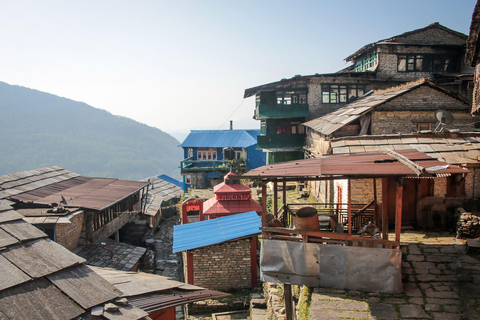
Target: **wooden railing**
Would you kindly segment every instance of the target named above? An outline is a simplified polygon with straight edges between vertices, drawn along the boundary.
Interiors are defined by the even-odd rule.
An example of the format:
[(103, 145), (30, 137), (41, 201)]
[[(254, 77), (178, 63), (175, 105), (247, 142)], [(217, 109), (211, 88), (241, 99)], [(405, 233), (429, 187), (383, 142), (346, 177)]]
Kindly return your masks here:
[(363, 237), (355, 235), (350, 236), (344, 233), (340, 233), (319, 231), (302, 230), (289, 228), (265, 227), (262, 230), (262, 239), (270, 239), (305, 242), (311, 243), (332, 244), (337, 244), (355, 247), (380, 248), (390, 249), (395, 248), (399, 248), (400, 244), (399, 242), (368, 237)]
[[(316, 208), (318, 215), (327, 215), (335, 218), (337, 222), (342, 223), (346, 229), (348, 222), (348, 205), (341, 203), (301, 203), (297, 204), (292, 204), (284, 205), (277, 211), (277, 216), (284, 226), (289, 227), (293, 227), (293, 214), (299, 209), (306, 206), (310, 206)], [(351, 204), (352, 222), (352, 231), (356, 232), (371, 221), (374, 223), (374, 214), (373, 201), (367, 204)]]

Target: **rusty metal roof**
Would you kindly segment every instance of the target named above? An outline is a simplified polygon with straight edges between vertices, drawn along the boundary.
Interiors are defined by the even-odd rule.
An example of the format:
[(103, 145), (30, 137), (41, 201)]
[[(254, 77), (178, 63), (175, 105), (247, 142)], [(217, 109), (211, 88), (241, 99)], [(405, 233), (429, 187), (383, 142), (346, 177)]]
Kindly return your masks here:
[(150, 314), (158, 311), (192, 302), (218, 298), (228, 296), (228, 294), (203, 288), (172, 280), (168, 278), (156, 275), (140, 272), (129, 272), (116, 270), (105, 268), (92, 267), (94, 271), (104, 278), (117, 288), (123, 292), (123, 296), (128, 298), (129, 302), (134, 306), (143, 310)]
[(67, 200), (66, 208), (83, 208), (97, 210), (102, 210), (114, 204), (135, 193), (148, 184), (148, 182), (130, 181), (116, 179), (84, 177), (59, 167), (48, 167), (2, 176), (0, 176), (0, 199), (4, 198), (10, 200), (49, 205), (52, 203), (59, 203), (62, 196)]
[[(396, 160), (383, 152), (362, 152), (364, 153), (344, 154), (338, 154), (309, 159), (290, 161), (281, 163), (266, 165), (252, 170), (244, 174), (241, 178), (258, 179), (280, 179), (285, 178), (300, 179), (304, 178), (323, 179), (335, 178), (339, 179), (344, 178), (351, 178), (386, 177), (390, 176), (409, 177), (417, 176), (414, 171), (404, 164)], [(397, 150), (396, 152), (405, 157), (411, 162), (425, 169), (419, 176), (428, 177), (432, 177), (442, 175), (448, 175), (454, 173), (465, 173), (469, 171), (457, 166), (449, 165), (448, 168), (438, 169), (448, 164), (437, 160), (424, 153), (418, 151), (414, 149), (408, 150)]]

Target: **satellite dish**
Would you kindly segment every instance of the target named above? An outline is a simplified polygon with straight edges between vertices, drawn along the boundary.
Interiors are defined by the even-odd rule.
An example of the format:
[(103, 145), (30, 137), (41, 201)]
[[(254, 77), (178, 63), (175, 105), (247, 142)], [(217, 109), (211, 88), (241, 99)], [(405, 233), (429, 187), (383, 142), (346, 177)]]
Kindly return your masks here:
[(452, 114), (449, 112), (445, 110), (437, 110), (435, 113), (435, 117), (439, 122), (433, 131), (435, 133), (443, 131), (443, 127), (445, 124), (449, 124), (453, 122), (454, 118)]
[(443, 124), (449, 124), (453, 122), (454, 118), (452, 114), (448, 111), (444, 110), (438, 110), (435, 112), (435, 116), (438, 121)]

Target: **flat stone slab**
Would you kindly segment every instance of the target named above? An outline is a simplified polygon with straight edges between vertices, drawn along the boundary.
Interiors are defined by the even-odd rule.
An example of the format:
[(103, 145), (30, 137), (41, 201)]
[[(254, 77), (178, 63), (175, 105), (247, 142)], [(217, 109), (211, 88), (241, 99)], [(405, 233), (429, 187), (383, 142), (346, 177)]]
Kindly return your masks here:
[(399, 309), (400, 313), (402, 319), (409, 318), (418, 318), (431, 319), (431, 317), (427, 314), (425, 312), (420, 306), (413, 304), (409, 304), (411, 305), (399, 305)]
[(379, 304), (374, 304), (370, 306), (370, 312), (372, 316), (376, 319), (397, 319), (397, 314), (394, 307), (390, 304), (378, 303)]

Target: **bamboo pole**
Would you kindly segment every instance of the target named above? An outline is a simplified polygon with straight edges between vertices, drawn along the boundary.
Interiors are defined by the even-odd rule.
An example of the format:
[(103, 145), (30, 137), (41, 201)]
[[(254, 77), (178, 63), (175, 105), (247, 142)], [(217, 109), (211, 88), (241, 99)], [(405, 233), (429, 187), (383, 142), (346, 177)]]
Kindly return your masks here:
[(401, 229), (402, 221), (402, 214), (403, 186), (403, 181), (399, 182), (397, 182), (396, 189), (396, 205), (395, 226), (395, 241), (399, 242), (400, 240)]

